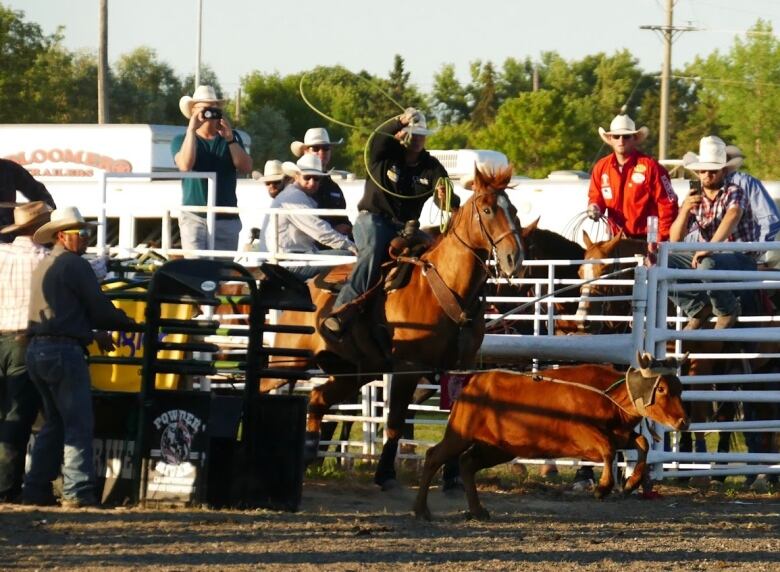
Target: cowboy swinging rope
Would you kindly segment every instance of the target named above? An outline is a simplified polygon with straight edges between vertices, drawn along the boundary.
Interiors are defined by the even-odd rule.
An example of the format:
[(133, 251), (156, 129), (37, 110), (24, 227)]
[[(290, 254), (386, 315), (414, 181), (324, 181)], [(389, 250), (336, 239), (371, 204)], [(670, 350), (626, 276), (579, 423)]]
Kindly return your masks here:
[[(428, 191), (413, 195), (402, 195), (392, 192), (375, 179), (369, 167), (368, 151), (372, 140), (378, 134), (394, 138), (395, 134), (381, 132), (378, 126), (369, 133), (363, 152), (363, 160), (367, 175), (377, 187), (387, 194), (402, 200), (408, 200), (415, 199), (432, 194)], [(439, 227), (442, 232), (447, 228), (449, 221), (449, 211), (451, 204), (451, 199), (454, 189), (450, 177), (440, 177), (434, 184), (434, 194), (437, 188), (443, 187), (445, 191), (444, 207), (440, 209), (440, 220)], [(366, 131), (366, 129), (359, 126), (341, 121), (328, 115), (316, 107), (306, 96), (304, 89), (304, 81), (310, 72), (306, 72), (301, 77), (299, 84), (299, 92), (304, 103), (314, 112), (327, 120), (344, 127), (358, 131)], [(403, 112), (405, 108), (380, 87), (374, 83), (356, 74), (351, 74), (361, 81), (367, 84), (386, 98)]]

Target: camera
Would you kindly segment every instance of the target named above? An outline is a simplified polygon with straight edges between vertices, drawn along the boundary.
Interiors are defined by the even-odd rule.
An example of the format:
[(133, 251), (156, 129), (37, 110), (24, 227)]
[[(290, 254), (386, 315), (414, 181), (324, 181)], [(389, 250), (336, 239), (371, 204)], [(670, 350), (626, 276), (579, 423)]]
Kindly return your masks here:
[(701, 182), (698, 180), (689, 180), (689, 195), (696, 195), (701, 194), (702, 190)]
[(208, 107), (203, 110), (202, 115), (205, 120), (218, 120), (222, 118), (222, 110), (218, 108), (214, 107)]

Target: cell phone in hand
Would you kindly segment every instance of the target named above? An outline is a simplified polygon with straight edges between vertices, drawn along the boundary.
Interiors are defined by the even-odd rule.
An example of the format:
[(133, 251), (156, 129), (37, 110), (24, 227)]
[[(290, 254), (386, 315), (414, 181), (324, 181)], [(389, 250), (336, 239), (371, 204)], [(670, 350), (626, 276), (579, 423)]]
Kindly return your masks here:
[(689, 195), (697, 195), (701, 194), (702, 190), (701, 183), (699, 180), (689, 180)]

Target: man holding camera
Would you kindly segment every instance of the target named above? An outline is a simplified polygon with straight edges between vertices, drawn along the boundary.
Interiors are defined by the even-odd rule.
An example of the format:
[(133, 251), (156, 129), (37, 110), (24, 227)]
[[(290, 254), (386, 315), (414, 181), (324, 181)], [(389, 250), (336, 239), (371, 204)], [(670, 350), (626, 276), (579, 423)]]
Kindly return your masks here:
[[(237, 131), (233, 130), (223, 111), (224, 99), (218, 99), (213, 86), (198, 86), (192, 97), (184, 95), (178, 104), (184, 116), (190, 120), (185, 134), (176, 136), (170, 145), (176, 165), (180, 171), (216, 172), (216, 206), (237, 207), (236, 189), (237, 173), (251, 173), (252, 162)], [(193, 249), (204, 250), (208, 248), (208, 231), (206, 223), (206, 212), (191, 212), (182, 210), (179, 221), (182, 249), (187, 250)], [(214, 249), (236, 251), (241, 225), (238, 213), (217, 213), (214, 231)], [(183, 206), (207, 206), (208, 179), (183, 179)]]
[[(719, 137), (709, 136), (701, 139), (699, 153), (685, 166), (695, 173), (701, 184), (701, 188), (694, 184), (682, 204), (679, 213), (671, 227), (669, 240), (680, 241), (693, 232), (697, 233), (699, 242), (753, 242), (758, 240), (758, 225), (745, 192), (741, 187), (727, 181), (728, 172), (739, 160), (727, 158), (726, 144)], [(713, 313), (717, 317), (715, 329), (728, 328), (735, 324), (740, 313), (740, 303), (734, 292), (729, 290), (681, 291), (669, 295), (677, 303), (689, 318), (685, 330), (700, 329)], [(669, 268), (712, 270), (755, 270), (757, 253), (698, 251), (693, 253), (679, 252), (669, 256)]]
[(626, 114), (619, 114), (612, 121), (608, 132), (599, 126), (599, 133), (603, 141), (612, 148), (613, 153), (599, 160), (593, 168), (588, 195), (588, 216), (594, 220), (600, 220), (605, 214), (613, 234), (623, 231), (628, 238), (647, 239), (647, 216), (657, 216), (659, 220), (659, 241), (668, 240), (670, 227), (678, 212), (678, 202), (667, 172), (655, 159), (640, 152), (637, 147), (648, 137), (649, 130), (646, 126), (636, 129), (634, 121)]

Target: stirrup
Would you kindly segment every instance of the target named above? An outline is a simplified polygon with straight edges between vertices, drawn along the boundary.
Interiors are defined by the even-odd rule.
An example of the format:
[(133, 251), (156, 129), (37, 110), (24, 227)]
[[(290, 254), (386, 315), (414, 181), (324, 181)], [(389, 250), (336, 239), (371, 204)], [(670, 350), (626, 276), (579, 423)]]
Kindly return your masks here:
[(335, 315), (331, 315), (323, 320), (320, 325), (320, 333), (327, 339), (331, 341), (341, 341), (342, 336), (343, 334), (344, 326), (339, 317)]

